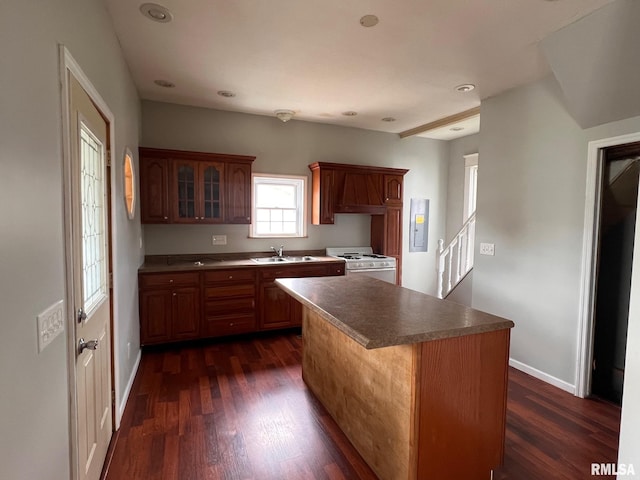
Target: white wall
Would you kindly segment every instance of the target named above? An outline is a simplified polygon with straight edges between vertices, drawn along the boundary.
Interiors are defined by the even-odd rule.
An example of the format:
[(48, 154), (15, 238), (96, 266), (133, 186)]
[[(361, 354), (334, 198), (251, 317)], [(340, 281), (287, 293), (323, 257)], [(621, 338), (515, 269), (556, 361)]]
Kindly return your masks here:
[[(404, 204), (403, 284), (409, 288), (435, 294), (435, 253), (438, 240), (444, 233), (447, 172), (449, 151), (447, 142), (414, 137), (401, 140), (397, 135), (293, 120), (285, 124), (275, 118), (145, 101), (142, 106), (143, 130), (141, 146), (250, 155), (257, 156), (253, 166), (254, 172), (310, 175), (308, 164), (319, 161), (372, 165), (410, 169), (405, 178)], [(265, 251), (279, 240), (248, 239), (248, 226), (219, 226), (145, 225), (144, 229), (146, 254), (195, 253)], [(310, 226), (307, 239), (288, 240), (281, 242), (289, 249), (319, 249), (328, 246), (353, 246), (359, 243), (370, 244), (370, 217), (362, 215), (338, 215), (335, 225)], [(408, 253), (409, 202), (412, 197), (430, 199), (429, 253)], [(225, 247), (211, 247), (211, 235), (215, 234), (229, 234), (229, 244)]]
[[(36, 315), (65, 296), (62, 185), (61, 99), (59, 87), (58, 43), (63, 43), (88, 75), (116, 117), (116, 152), (122, 152), (126, 144), (136, 150), (138, 140), (139, 106), (137, 95), (112, 28), (111, 21), (101, 0), (50, 0), (46, 2), (3, 0), (0, 12), (0, 56), (2, 63), (0, 78), (0, 193), (0, 327), (0, 477), (13, 479), (69, 479), (69, 447), (67, 363), (65, 334), (59, 336), (39, 355), (37, 350)], [(117, 327), (124, 342), (132, 341), (134, 354), (137, 346), (137, 303), (135, 270), (141, 258), (137, 244), (140, 228), (137, 223), (124, 221), (123, 210), (120, 206), (115, 212), (118, 275), (116, 279)], [(117, 349), (123, 377), (129, 377), (132, 363), (122, 359), (122, 351)], [(122, 165), (116, 165), (118, 179), (122, 174)], [(117, 183), (117, 193), (123, 188)]]

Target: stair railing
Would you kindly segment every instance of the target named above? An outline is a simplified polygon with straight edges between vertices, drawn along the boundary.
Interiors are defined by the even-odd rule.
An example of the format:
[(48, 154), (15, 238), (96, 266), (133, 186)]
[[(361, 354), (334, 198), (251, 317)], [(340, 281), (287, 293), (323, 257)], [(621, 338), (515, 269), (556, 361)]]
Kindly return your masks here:
[(475, 223), (476, 217), (474, 212), (464, 224), (446, 248), (444, 246), (444, 240), (440, 239), (438, 243), (437, 274), (437, 292), (438, 298), (444, 298), (451, 292), (473, 267), (474, 259), (475, 229)]

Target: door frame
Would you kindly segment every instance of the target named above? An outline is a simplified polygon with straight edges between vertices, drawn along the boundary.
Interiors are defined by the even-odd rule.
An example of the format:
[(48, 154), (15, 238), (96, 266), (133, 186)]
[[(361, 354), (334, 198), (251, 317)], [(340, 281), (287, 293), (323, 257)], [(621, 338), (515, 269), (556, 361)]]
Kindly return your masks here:
[[(67, 73), (71, 74), (81, 85), (108, 123), (109, 148), (107, 154), (107, 162), (111, 165), (109, 181), (111, 185), (109, 203), (109, 213), (107, 217), (109, 233), (109, 242), (112, 257), (117, 259), (117, 238), (113, 214), (116, 210), (115, 187), (115, 134), (115, 118), (107, 104), (78, 64), (64, 45), (59, 45), (59, 74), (61, 101), (63, 176), (64, 231), (66, 317), (71, 324), (67, 323), (67, 357), (70, 453), (71, 480), (78, 479), (78, 448), (77, 425), (78, 406), (76, 399), (77, 386), (76, 369), (75, 307), (73, 300), (73, 275), (72, 254), (73, 250), (71, 212), (72, 200), (70, 187), (72, 178), (69, 83)], [(111, 272), (114, 278), (110, 290), (111, 311), (110, 316), (111, 340), (110, 372), (113, 390), (116, 394), (112, 401), (112, 423), (114, 431), (119, 428), (120, 420), (116, 406), (118, 394), (119, 365), (115, 360), (115, 347), (118, 338), (117, 323), (114, 318), (118, 303), (115, 286), (116, 272), (116, 262), (111, 262)]]
[(598, 250), (599, 246), (599, 232), (601, 201), (602, 179), (604, 165), (603, 150), (608, 147), (631, 143), (640, 141), (640, 132), (592, 141), (588, 143), (588, 155), (583, 236), (581, 279), (578, 324), (578, 338), (576, 354), (575, 387), (575, 395), (584, 398), (591, 394), (593, 353), (594, 349), (596, 278)]

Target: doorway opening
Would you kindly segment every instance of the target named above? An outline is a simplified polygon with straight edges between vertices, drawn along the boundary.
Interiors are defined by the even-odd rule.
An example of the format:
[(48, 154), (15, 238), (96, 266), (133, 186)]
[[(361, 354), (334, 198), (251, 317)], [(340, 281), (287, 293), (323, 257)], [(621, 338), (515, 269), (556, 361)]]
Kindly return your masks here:
[[(588, 142), (588, 156), (582, 258), (582, 279), (578, 328), (575, 380), (575, 395), (584, 398), (594, 394), (609, 398), (619, 396), (611, 386), (617, 383), (622, 387), (624, 379), (624, 364), (615, 360), (624, 359), (624, 353), (614, 345), (626, 344), (626, 319), (620, 322), (625, 324), (625, 330), (618, 329), (618, 312), (621, 319), (628, 317), (628, 297), (626, 301), (618, 286), (628, 283), (624, 278), (624, 268), (632, 268), (630, 260), (634, 246), (627, 253), (627, 257), (615, 253), (617, 241), (629, 235), (629, 225), (616, 226), (621, 221), (631, 222), (626, 217), (631, 214), (635, 221), (635, 212), (619, 204), (629, 205), (638, 195), (638, 175), (633, 179), (633, 169), (638, 168), (634, 159), (640, 155), (640, 132)], [(596, 344), (596, 315), (598, 309), (601, 313), (597, 330), (599, 375), (603, 372), (594, 391), (594, 364)], [(614, 293), (618, 300), (609, 302), (610, 311), (607, 315), (606, 302), (607, 290)], [(608, 275), (613, 275), (609, 270), (618, 274), (616, 287), (607, 284)], [(630, 193), (621, 194), (612, 190), (622, 189), (623, 185)], [(621, 182), (618, 186), (608, 187), (615, 181)], [(629, 199), (615, 201), (616, 196)], [(620, 230), (610, 234), (609, 228)], [(599, 302), (598, 291), (602, 294)]]
[(620, 405), (622, 401), (632, 266), (638, 195), (638, 183), (640, 172), (640, 142), (625, 145), (608, 147), (602, 151), (602, 170), (600, 216), (598, 235), (598, 248), (596, 270), (592, 375), (591, 393)]

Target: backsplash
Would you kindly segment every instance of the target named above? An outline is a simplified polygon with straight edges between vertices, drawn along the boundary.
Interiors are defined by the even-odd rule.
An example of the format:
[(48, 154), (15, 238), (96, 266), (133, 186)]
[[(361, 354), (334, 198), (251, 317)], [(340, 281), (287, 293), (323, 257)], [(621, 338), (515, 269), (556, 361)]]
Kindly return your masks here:
[[(143, 225), (145, 255), (203, 254), (208, 253), (252, 252), (268, 251), (270, 246), (284, 245), (285, 250), (313, 250), (339, 246), (369, 246), (371, 216), (362, 214), (345, 214), (336, 216), (335, 225), (307, 225), (307, 238), (286, 238), (264, 239), (249, 238), (249, 225)], [(227, 235), (227, 245), (212, 245), (212, 235)]]

